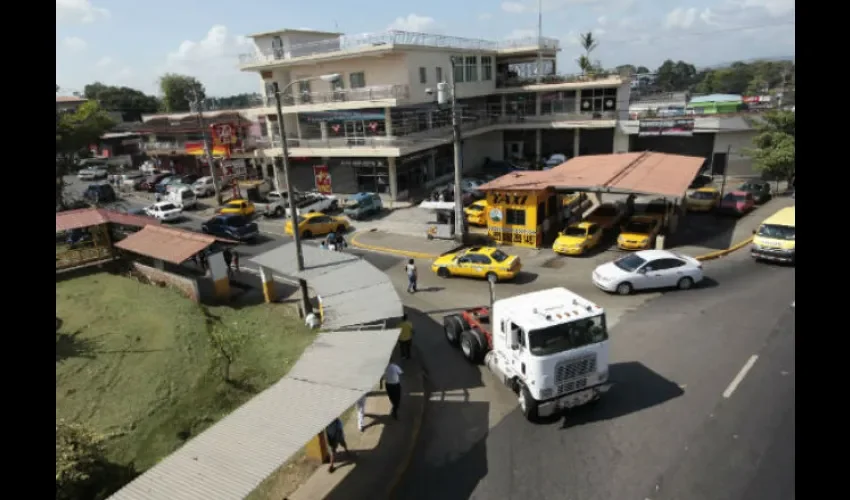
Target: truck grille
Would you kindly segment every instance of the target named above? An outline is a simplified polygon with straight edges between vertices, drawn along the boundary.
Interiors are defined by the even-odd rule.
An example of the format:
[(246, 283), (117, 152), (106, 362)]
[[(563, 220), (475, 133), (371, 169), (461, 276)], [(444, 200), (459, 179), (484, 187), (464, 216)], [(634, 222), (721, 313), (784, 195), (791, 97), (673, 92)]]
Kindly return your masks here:
[(595, 353), (587, 356), (582, 357), (563, 362), (557, 365), (555, 369), (555, 381), (559, 395), (582, 389), (587, 386), (587, 375), (592, 374), (596, 372), (597, 362)]

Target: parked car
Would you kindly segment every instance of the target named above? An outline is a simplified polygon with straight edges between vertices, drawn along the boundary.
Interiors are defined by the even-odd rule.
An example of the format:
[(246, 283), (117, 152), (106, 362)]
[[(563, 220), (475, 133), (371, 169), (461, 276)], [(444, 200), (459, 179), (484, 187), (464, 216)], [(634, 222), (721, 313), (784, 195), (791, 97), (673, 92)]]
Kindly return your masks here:
[(184, 210), (194, 208), (197, 204), (197, 199), (193, 191), (188, 186), (180, 184), (170, 184), (165, 199), (162, 201), (168, 201), (173, 203)]
[(694, 179), (689, 186), (689, 189), (698, 189), (707, 186), (713, 182), (713, 178), (711, 175), (703, 174), (698, 174)]
[(165, 201), (167, 202), (159, 202), (146, 208), (145, 213), (149, 216), (164, 222), (172, 222), (182, 218), (182, 209), (178, 206), (171, 202)]
[(692, 257), (665, 250), (646, 250), (622, 257), (614, 261), (599, 266), (592, 272), (592, 280), (595, 285), (604, 291), (627, 295), (636, 290), (641, 290), (661, 288), (677, 288), (681, 290), (689, 289), (702, 281), (704, 277), (701, 263)]
[(186, 184), (190, 186), (197, 180), (201, 177), (195, 174), (189, 174), (187, 175), (180, 176), (179, 182)]
[(156, 193), (163, 194), (167, 194), (167, 188), (169, 184), (176, 184), (180, 182), (180, 178), (175, 176), (171, 176), (169, 177), (163, 178), (160, 182), (155, 185), (154, 190)]
[(725, 195), (720, 202), (719, 209), (721, 212), (740, 216), (749, 212), (755, 208), (755, 201), (753, 195), (748, 192), (735, 190), (730, 192)]
[(657, 217), (649, 215), (636, 215), (629, 218), (623, 226), (617, 240), (617, 247), (623, 250), (635, 250), (648, 249), (654, 246), (656, 237), (659, 233), (662, 226), (661, 220)]
[(514, 279), (521, 271), (522, 265), (519, 257), (510, 255), (495, 247), (472, 247), (461, 251), (443, 254), (433, 262), (431, 268), (434, 273), (443, 278), (454, 276), (484, 278), (492, 282)]
[(255, 207), (253, 203), (247, 200), (241, 199), (234, 199), (225, 204), (223, 207), (218, 210), (218, 214), (234, 214), (249, 217), (255, 213)]
[[(297, 215), (303, 215), (308, 213), (333, 211), (338, 207), (338, 201), (335, 196), (312, 192), (302, 194), (300, 199), (296, 201), (296, 211)], [(288, 217), (290, 216), (289, 206), (285, 207), (285, 215)]]
[(597, 246), (602, 241), (602, 237), (604, 232), (602, 226), (596, 223), (585, 221), (581, 221), (570, 225), (560, 232), (553, 245), (553, 252), (563, 255), (581, 255)]
[(242, 241), (248, 241), (256, 239), (258, 235), (258, 225), (242, 215), (234, 214), (221, 214), (213, 217), (202, 224), (201, 228), (203, 232), (212, 235)]
[(544, 165), (544, 169), (549, 169), (560, 165), (570, 159), (567, 155), (557, 153), (552, 155), (547, 159), (545, 160)]
[(212, 196), (215, 192), (215, 190), (213, 182), (213, 178), (210, 176), (205, 176), (198, 179), (192, 184), (192, 188), (196, 196), (201, 197)]
[(146, 178), (144, 173), (140, 171), (134, 171), (132, 172), (127, 172), (120, 175), (120, 183), (124, 188), (131, 189), (138, 189), (145, 179)]
[(355, 194), (346, 200), (343, 214), (353, 220), (360, 220), (372, 215), (380, 213), (383, 209), (381, 197), (375, 193), (361, 192)]
[[(342, 217), (328, 215), (320, 213), (310, 213), (297, 216), (297, 221), (299, 233), (302, 237), (306, 238), (332, 233), (330, 232), (343, 233), (348, 231), (350, 224), (348, 220)], [(285, 234), (289, 235), (293, 235), (293, 228), (292, 219), (287, 219), (285, 226)]]
[(488, 212), (489, 205), (487, 201), (482, 199), (474, 202), (464, 208), (464, 213), (466, 217), (468, 224), (476, 226), (487, 226)]
[(116, 193), (111, 185), (106, 183), (102, 183), (100, 184), (90, 184), (83, 193), (83, 198), (94, 203), (110, 203), (116, 201), (117, 199)]
[(604, 203), (599, 206), (585, 218), (586, 221), (598, 224), (604, 231), (609, 231), (618, 227), (621, 222), (628, 215), (626, 205), (621, 202), (614, 202), (612, 203)]
[(720, 193), (717, 189), (710, 187), (706, 188), (700, 188), (690, 193), (686, 197), (685, 204), (687, 211), (700, 212), (708, 212), (714, 210), (718, 205), (720, 201)]
[(77, 176), (79, 180), (90, 180), (105, 179), (108, 175), (106, 168), (102, 167), (88, 167), (80, 170)]
[[(269, 217), (280, 217), (287, 213), (288, 203), (288, 193), (284, 191), (271, 191), (259, 202), (255, 202), (255, 208), (257, 212)], [(299, 192), (294, 192), (294, 198), (297, 204), (301, 199), (303, 195)]]
[(750, 193), (753, 197), (755, 204), (762, 204), (770, 200), (772, 196), (770, 184), (766, 181), (759, 180), (744, 182), (737, 190)]
[(148, 177), (141, 183), (140, 188), (145, 191), (150, 192), (155, 192), (155, 186), (159, 183), (164, 179), (171, 177), (171, 173), (157, 173), (159, 174), (154, 174)]

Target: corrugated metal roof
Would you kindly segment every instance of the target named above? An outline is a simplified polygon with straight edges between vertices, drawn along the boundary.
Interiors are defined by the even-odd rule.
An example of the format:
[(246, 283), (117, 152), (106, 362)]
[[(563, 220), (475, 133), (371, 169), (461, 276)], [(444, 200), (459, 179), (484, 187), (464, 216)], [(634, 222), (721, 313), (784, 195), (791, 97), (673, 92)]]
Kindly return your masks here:
[(146, 226), (141, 230), (128, 236), (123, 240), (114, 244), (118, 248), (176, 264), (180, 264), (213, 244), (217, 239), (211, 236), (181, 229), (158, 226)]
[(479, 187), (483, 191), (501, 190), (508, 191), (539, 190), (548, 188), (567, 189), (608, 190), (674, 197), (682, 197), (704, 162), (705, 158), (649, 152), (635, 152), (615, 154), (579, 156), (549, 170), (507, 174)]
[(297, 271), (296, 249), (294, 243), (289, 243), (254, 257), (250, 259), (257, 264), (271, 269), (277, 273), (292, 278), (310, 280), (329, 273), (362, 260), (358, 257), (347, 253), (330, 251), (316, 247), (302, 245), (305, 271)]
[(70, 210), (56, 213), (56, 232), (65, 231), (80, 228), (95, 226), (111, 222), (112, 223), (141, 227), (149, 225), (159, 225), (159, 221), (151, 217), (132, 215), (103, 209), (89, 208)]
[(382, 374), (399, 334), (399, 329), (321, 333), (284, 378), (187, 443), (181, 448), (109, 498), (116, 500), (233, 500), (244, 498), (275, 470), (364, 394), (371, 390)]

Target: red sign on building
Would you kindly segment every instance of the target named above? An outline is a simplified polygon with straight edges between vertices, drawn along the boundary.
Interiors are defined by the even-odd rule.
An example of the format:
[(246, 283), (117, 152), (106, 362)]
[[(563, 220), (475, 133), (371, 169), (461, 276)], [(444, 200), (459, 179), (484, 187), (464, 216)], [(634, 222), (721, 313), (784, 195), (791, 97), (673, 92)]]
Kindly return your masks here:
[(326, 165), (313, 165), (315, 185), (318, 192), (324, 194), (332, 194), (332, 183), (331, 176), (329, 172), (329, 167)]

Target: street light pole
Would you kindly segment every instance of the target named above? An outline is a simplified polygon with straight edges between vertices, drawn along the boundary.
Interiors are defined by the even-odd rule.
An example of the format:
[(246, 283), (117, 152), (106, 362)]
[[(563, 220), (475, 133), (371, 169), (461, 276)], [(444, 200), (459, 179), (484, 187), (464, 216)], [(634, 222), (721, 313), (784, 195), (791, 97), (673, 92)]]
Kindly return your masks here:
[(193, 103), (196, 108), (198, 122), (203, 139), (203, 146), (206, 159), (210, 168), (210, 172), (213, 184), (217, 205), (221, 206), (223, 201), (218, 177), (215, 171), (214, 159), (211, 152), (203, 116), (202, 102), (199, 98), (196, 87), (192, 89), (194, 99)]
[(464, 243), (466, 240), (464, 232), (465, 227), (463, 214), (463, 199), (461, 186), (462, 172), (462, 160), (461, 127), (457, 116), (456, 95), (456, 85), (454, 73), (457, 63), (456, 56), (451, 56), (450, 89), (453, 143), (454, 169), (455, 226), (455, 237), (460, 243)]

